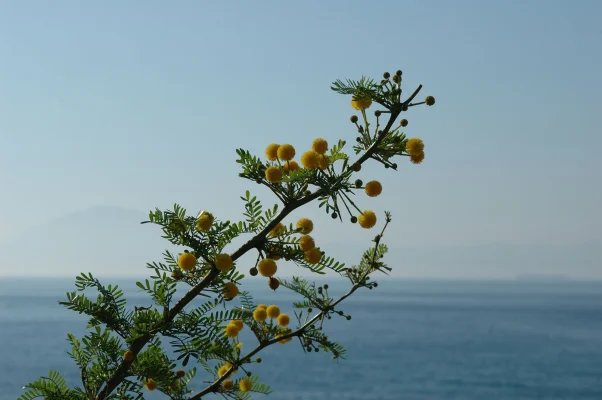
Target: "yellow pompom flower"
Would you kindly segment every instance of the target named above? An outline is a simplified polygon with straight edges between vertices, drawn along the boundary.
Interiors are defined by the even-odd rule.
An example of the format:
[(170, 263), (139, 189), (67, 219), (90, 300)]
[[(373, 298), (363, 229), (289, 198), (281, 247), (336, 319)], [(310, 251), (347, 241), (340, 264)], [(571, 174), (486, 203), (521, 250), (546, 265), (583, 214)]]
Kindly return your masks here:
[(157, 382), (151, 378), (147, 378), (147, 379), (144, 385), (147, 390), (150, 391), (154, 391), (158, 386)]
[(300, 248), (304, 251), (308, 251), (314, 248), (315, 246), (315, 242), (314, 240), (311, 236), (305, 235), (300, 238), (299, 243)]
[(381, 183), (375, 180), (367, 183), (366, 183), (365, 187), (365, 191), (368, 196), (373, 197), (379, 196), (382, 192), (382, 187)]
[(305, 253), (305, 258), (304, 256), (305, 261), (306, 261), (312, 264), (316, 264), (321, 261), (322, 255), (322, 254), (319, 248), (314, 247), (310, 250), (306, 252)]
[(415, 164), (419, 164), (423, 161), (425, 157), (425, 153), (424, 152), (421, 152), (413, 154), (410, 157), (411, 162)]
[(251, 390), (253, 385), (250, 379), (246, 378), (244, 378), (240, 380), (239, 385), (240, 391), (245, 392), (247, 392)]
[(282, 179), (283, 173), (279, 166), (270, 166), (265, 170), (265, 174), (266, 180), (267, 180), (272, 183), (276, 183), (278, 182)]
[(232, 380), (225, 380), (222, 385), (225, 390), (229, 390), (233, 388), (234, 384)]
[(240, 332), (244, 327), (244, 324), (242, 320), (231, 320), (230, 324), (231, 324), (237, 327), (237, 328)]
[(277, 266), (274, 260), (269, 258), (264, 258), (259, 262), (258, 266), (258, 270), (261, 275), (265, 277), (269, 277), (273, 276), (276, 272), (277, 270)]
[[(292, 331), (291, 329), (287, 329), (283, 331), (283, 332), (276, 335), (275, 338), (277, 338), (277, 339), (286, 335), (290, 334)], [(291, 341), (292, 340), (292, 336), (288, 338), (279, 340), (280, 345), (281, 344), (285, 344)]]
[(237, 343), (235, 347), (239, 350), (241, 350), (243, 346), (243, 344), (244, 343), (241, 342)]
[(127, 361), (132, 361), (134, 358), (135, 357), (133, 352), (130, 350), (128, 350), (124, 353), (123, 358)]
[(284, 163), (283, 170), (285, 173), (289, 173), (291, 171), (295, 171), (299, 169), (300, 168), (298, 163), (296, 161), (292, 160), (291, 160)]
[(313, 141), (312, 145), (312, 149), (316, 152), (320, 154), (324, 154), (327, 152), (328, 148), (328, 143), (325, 139), (321, 138), (318, 138)]
[(229, 369), (230, 369), (230, 365), (222, 365), (218, 370), (218, 376), (221, 377), (226, 374)]
[(278, 223), (268, 234), (268, 236), (272, 237), (276, 237), (284, 233), (286, 229), (284, 225), (282, 223)]
[(302, 154), (301, 158), (300, 159), (302, 164), (305, 169), (309, 170), (313, 170), (319, 167), (320, 163), (320, 159), (321, 155), (315, 151), (313, 150), (309, 150)]
[(269, 318), (276, 318), (280, 315), (280, 311), (278, 306), (274, 305), (270, 305), (267, 309), (266, 311)]
[(214, 216), (210, 213), (203, 211), (198, 217), (197, 219), (196, 228), (199, 232), (205, 232), (209, 230), (214, 221)]
[(181, 269), (185, 271), (189, 271), (195, 268), (197, 262), (197, 258), (193, 254), (188, 252), (183, 252), (185, 253), (180, 254), (178, 258), (178, 264)]
[(372, 102), (372, 101), (369, 95), (363, 95), (365, 96), (357, 97), (352, 97), (351, 104), (354, 109), (359, 110), (363, 110), (367, 109), (371, 106)]
[(231, 338), (238, 336), (239, 331), (235, 325), (230, 324), (226, 326), (225, 331), (226, 337), (227, 335), (230, 339)]
[(224, 253), (222, 254), (218, 254), (216, 255), (215, 264), (217, 268), (221, 271), (227, 271), (231, 269), (233, 264), (232, 257), (228, 254)]
[(289, 325), (290, 321), (290, 319), (288, 315), (286, 314), (280, 314), (278, 317), (277, 321), (278, 325), (282, 326), (284, 327)]
[(277, 153), (280, 146), (281, 145), (277, 144), (273, 143), (273, 144), (268, 145), (265, 151), (266, 158), (270, 161), (274, 161), (278, 158)]
[(236, 285), (236, 284), (232, 282), (229, 282), (224, 285), (224, 297), (227, 299), (232, 299), (238, 295), (239, 294), (239, 290)]
[(297, 229), (301, 229), (300, 233), (306, 235), (312, 232), (313, 228), (313, 223), (310, 219), (306, 218), (302, 218), (297, 221), (296, 226)]
[(278, 148), (277, 153), (278, 158), (283, 161), (288, 161), (293, 159), (296, 153), (295, 149), (292, 145), (288, 144), (283, 144)]
[(267, 313), (266, 309), (257, 307), (254, 311), (253, 314), (254, 321), (255, 320), (258, 322), (264, 322), (267, 318)]
[(267, 309), (267, 305), (263, 304), (259, 304), (256, 308), (260, 308)]
[(364, 229), (369, 229), (375, 226), (377, 220), (376, 216), (374, 212), (369, 210), (365, 210), (362, 214), (359, 215), (358, 221), (361, 227), (366, 228)]
[(327, 157), (323, 155), (320, 155), (319, 157), (318, 168), (323, 171), (327, 169), (329, 164), (329, 161)]
[(406, 151), (409, 155), (418, 154), (424, 151), (424, 144), (422, 140), (418, 138), (410, 138), (406, 143)]

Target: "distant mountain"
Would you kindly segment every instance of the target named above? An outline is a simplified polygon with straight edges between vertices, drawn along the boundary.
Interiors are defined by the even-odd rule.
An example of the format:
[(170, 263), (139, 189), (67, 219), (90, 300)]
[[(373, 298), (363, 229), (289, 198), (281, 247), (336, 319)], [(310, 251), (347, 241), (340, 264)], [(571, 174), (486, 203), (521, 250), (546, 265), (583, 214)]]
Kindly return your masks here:
[(114, 207), (96, 207), (68, 215), (53, 221), (43, 223), (31, 229), (13, 241), (0, 245), (2, 256), (0, 263), (0, 275), (19, 276), (42, 276), (75, 275), (85, 271), (100, 275), (141, 275), (146, 273), (145, 263), (160, 260), (161, 254), (166, 248), (170, 248), (171, 244), (160, 237), (162, 233), (158, 227), (148, 224), (140, 225), (141, 222), (148, 219), (148, 214), (141, 211)]
[[(145, 267), (147, 262), (160, 261), (165, 250), (182, 251), (160, 237), (162, 233), (158, 227), (150, 224), (141, 225), (140, 222), (148, 219), (147, 212), (113, 207), (97, 207), (74, 213), (53, 221), (42, 223), (10, 243), (1, 244), (0, 276), (74, 276), (84, 271), (100, 276), (114, 275), (129, 276), (147, 276), (149, 271)], [(602, 279), (602, 244), (593, 243), (576, 246), (526, 245), (501, 243), (443, 248), (411, 248), (395, 247), (391, 239), (384, 241), (391, 249), (385, 260), (393, 270), (391, 276), (426, 278), (493, 278), (514, 279), (518, 276), (563, 276), (573, 279)], [(367, 246), (350, 243), (327, 242), (321, 241), (321, 248), (331, 255), (350, 266), (357, 263)], [(279, 273), (282, 277), (294, 274), (307, 275), (306, 271), (281, 263)], [(248, 262), (254, 262), (253, 255)]]
[[(563, 276), (572, 279), (602, 279), (602, 244), (590, 243), (577, 246), (529, 245), (503, 243), (496, 243), (484, 245), (448, 247), (414, 248), (393, 247), (386, 239), (385, 241), (390, 247), (386, 260), (389, 266), (393, 268), (392, 275), (410, 277), (447, 278), (491, 278), (514, 279), (517, 275), (532, 276)], [(340, 257), (350, 263), (357, 263), (364, 249), (363, 247), (337, 244), (322, 247), (332, 255)]]

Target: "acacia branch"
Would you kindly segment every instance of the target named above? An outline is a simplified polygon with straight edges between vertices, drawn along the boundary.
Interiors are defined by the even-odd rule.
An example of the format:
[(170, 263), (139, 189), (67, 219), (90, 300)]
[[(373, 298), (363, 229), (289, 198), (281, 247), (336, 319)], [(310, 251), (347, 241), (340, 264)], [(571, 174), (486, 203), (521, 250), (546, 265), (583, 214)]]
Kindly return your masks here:
[[(321, 188), (315, 192), (286, 204), (279, 214), (257, 234), (233, 253), (231, 257), (234, 262), (248, 251), (257, 247), (264, 242), (267, 234), (280, 222), (293, 211), (325, 194), (325, 190)], [(220, 272), (213, 264), (210, 272), (203, 280), (193, 287), (178, 301), (168, 313), (168, 317), (164, 322), (169, 323), (176, 317), (178, 313), (206, 288), (210, 285)], [(95, 400), (105, 400), (125, 378), (132, 362), (124, 359), (97, 396)], [(395, 109), (391, 114), (387, 124), (378, 138), (354, 164), (360, 165), (371, 157), (389, 131), (401, 111)], [(151, 339), (153, 335), (148, 333), (132, 341), (130, 349), (136, 356)], [(351, 291), (336, 302), (333, 306), (346, 298), (357, 289), (356, 284)], [(346, 178), (344, 173), (332, 186), (338, 185)], [(282, 337), (277, 340), (298, 335), (300, 330)], [(192, 399), (198, 399), (207, 392), (201, 392)], [(261, 344), (259, 349), (246, 356), (249, 357), (262, 349)], [(320, 313), (309, 322), (315, 322), (322, 313)], [(266, 342), (265, 346), (278, 342), (276, 340)], [(408, 101), (414, 97), (422, 86), (420, 86)]]

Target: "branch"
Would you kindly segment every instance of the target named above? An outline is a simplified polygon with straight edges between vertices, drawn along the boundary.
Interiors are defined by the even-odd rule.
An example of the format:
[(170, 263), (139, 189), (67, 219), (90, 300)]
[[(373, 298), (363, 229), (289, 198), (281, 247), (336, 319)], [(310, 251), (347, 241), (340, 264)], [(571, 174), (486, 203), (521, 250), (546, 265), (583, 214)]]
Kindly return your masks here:
[[(309, 327), (325, 316), (325, 311), (322, 311), (315, 316), (301, 327), (295, 331), (290, 333), (259, 344), (256, 348), (245, 356), (240, 359), (242, 360), (248, 360), (263, 349), (281, 341), (295, 336), (299, 336)], [(231, 374), (238, 366), (233, 364), (227, 372), (210, 385), (189, 399), (190, 400), (200, 400), (204, 396), (215, 391)], [(349, 291), (335, 302), (330, 305), (329, 308), (333, 308), (352, 294), (360, 287), (360, 282), (354, 284)]]
[[(325, 193), (324, 189), (320, 189), (315, 192), (285, 205), (279, 214), (257, 234), (232, 254), (231, 257), (234, 262), (248, 251), (259, 246), (264, 241), (267, 234), (292, 211), (316, 199)], [(166, 323), (171, 322), (179, 312), (206, 288), (220, 272), (214, 265), (208, 275), (177, 302), (169, 312)], [(97, 396), (95, 400), (105, 400), (124, 379), (132, 362), (124, 359), (103, 388)], [(397, 110), (392, 113), (386, 126), (379, 137), (354, 164), (361, 164), (370, 158), (389, 131), (401, 111)], [(152, 339), (152, 335), (147, 333), (133, 341), (129, 349), (136, 355)], [(275, 343), (279, 340), (299, 334), (300, 330), (266, 343), (265, 346)], [(333, 306), (346, 298), (357, 289), (356, 284), (351, 291), (336, 302)], [(341, 183), (345, 176), (343, 175), (332, 185), (335, 186)], [(200, 399), (201, 393), (205, 394), (209, 392), (201, 392), (192, 399)], [(322, 313), (320, 313), (309, 322), (315, 322)], [(257, 350), (246, 356), (249, 357), (262, 349)], [(421, 86), (416, 91), (413, 96), (420, 90)]]

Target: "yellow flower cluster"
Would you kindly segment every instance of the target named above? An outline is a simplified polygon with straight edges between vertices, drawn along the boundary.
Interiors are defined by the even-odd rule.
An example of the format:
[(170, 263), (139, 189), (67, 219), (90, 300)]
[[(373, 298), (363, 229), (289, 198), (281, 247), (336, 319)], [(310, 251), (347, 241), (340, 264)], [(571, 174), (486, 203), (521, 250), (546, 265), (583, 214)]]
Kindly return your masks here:
[[(299, 164), (293, 159), (296, 154), (295, 148), (289, 144), (281, 144), (272, 143), (266, 147), (265, 154), (267, 159), (272, 162), (279, 160), (283, 162), (282, 167), (274, 165), (266, 168), (265, 173), (266, 180), (271, 183), (277, 183), (282, 180), (283, 174), (287, 174), (291, 171), (295, 171), (300, 168)], [(316, 138), (312, 144), (312, 149), (307, 151), (301, 155), (300, 161), (304, 168), (308, 170), (320, 169), (325, 171), (328, 167), (329, 161), (325, 154), (328, 149), (328, 142), (322, 138)]]
[(260, 274), (265, 277), (272, 277), (277, 271), (277, 266), (274, 260), (270, 258), (264, 258), (258, 263), (258, 267), (257, 267)]
[(217, 254), (215, 260), (215, 264), (216, 268), (223, 272), (231, 269), (233, 264), (233, 260), (229, 254), (224, 253), (222, 254)]
[(242, 320), (231, 320), (229, 324), (226, 326), (225, 331), (226, 336), (231, 337), (229, 338), (237, 337), (239, 333), (244, 327)]
[(236, 297), (239, 293), (239, 289), (238, 288), (234, 282), (228, 282), (224, 284), (224, 289), (223, 293), (225, 298), (228, 299), (232, 299)]
[[(272, 325), (266, 326), (265, 321), (269, 318), (273, 320), (275, 319), (278, 326), (283, 328), (288, 326), (290, 323), (290, 319), (289, 315), (280, 312), (279, 306), (274, 305), (266, 306), (265, 304), (261, 304), (256, 307), (253, 313), (254, 320), (262, 324), (263, 324), (263, 331), (267, 333)], [(275, 337), (277, 338), (292, 332), (292, 330), (288, 328), (281, 331)], [(278, 341), (281, 343), (286, 343), (293, 339), (292, 338), (288, 338)]]
[(147, 390), (149, 391), (153, 391), (158, 387), (158, 383), (154, 380), (151, 378), (147, 378), (147, 379), (144, 385)]
[(365, 96), (356, 97), (352, 97), (351, 104), (354, 109), (359, 110), (363, 110), (367, 109), (371, 106), (372, 102), (372, 101), (369, 95), (363, 95)]
[(208, 231), (211, 227), (214, 221), (214, 217), (211, 213), (204, 211), (202, 211), (197, 218), (196, 229), (200, 232), (204, 232)]
[(424, 144), (422, 140), (418, 138), (410, 138), (406, 143), (406, 151), (410, 156), (411, 162), (415, 164), (419, 164), (423, 161), (425, 156), (424, 151)]
[[(218, 376), (221, 377), (225, 375), (232, 366), (232, 364), (228, 362), (225, 362), (218, 370)], [(232, 374), (235, 374), (238, 370), (236, 369), (232, 371)]]
[(358, 217), (358, 222), (360, 226), (366, 229), (370, 229), (376, 225), (377, 220), (376, 216), (374, 212), (370, 210), (366, 210)]
[[(280, 333), (275, 336), (275, 338), (279, 338), (289, 334), (293, 331), (290, 329), (285, 329)], [(289, 337), (284, 339), (279, 340), (280, 345), (281, 344), (285, 344), (291, 341), (293, 337)]]
[(286, 229), (285, 227), (282, 223), (278, 223), (268, 234), (268, 236), (272, 237), (276, 237), (279, 236), (284, 233)]
[(183, 252), (185, 253), (180, 254), (178, 258), (178, 265), (182, 270), (187, 271), (194, 269), (197, 263), (197, 259), (195, 255), (191, 253), (187, 252)]
[(239, 383), (239, 387), (240, 391), (245, 392), (251, 391), (253, 384), (249, 378), (242, 378)]
[(297, 221), (296, 227), (301, 230), (298, 232), (302, 235), (299, 241), (299, 246), (301, 250), (305, 252), (304, 260), (310, 263), (315, 264), (319, 263), (322, 257), (322, 253), (319, 248), (316, 248), (314, 239), (310, 236), (307, 235), (313, 231), (313, 223), (310, 219), (306, 218), (302, 218)]

